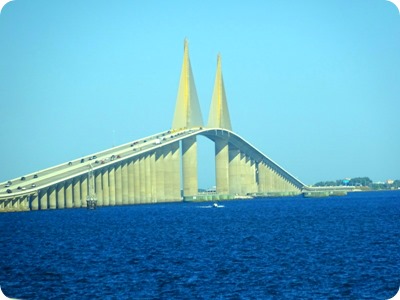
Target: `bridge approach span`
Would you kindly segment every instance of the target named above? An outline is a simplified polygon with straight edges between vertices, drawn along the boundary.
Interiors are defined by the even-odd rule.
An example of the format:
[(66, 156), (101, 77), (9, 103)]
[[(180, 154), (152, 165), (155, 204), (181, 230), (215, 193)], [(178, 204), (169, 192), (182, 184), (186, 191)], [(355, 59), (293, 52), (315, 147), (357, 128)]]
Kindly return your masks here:
[[(88, 175), (91, 170), (94, 175), (94, 187), (100, 206), (159, 202), (182, 201), (182, 196), (192, 199), (197, 198), (197, 177), (188, 181), (190, 186), (196, 185), (196, 192), (186, 193), (181, 194), (182, 182), (185, 187), (185, 177), (191, 177), (187, 173), (197, 172), (197, 163), (191, 162), (190, 168), (185, 168), (184, 158), (185, 154), (184, 145), (186, 141), (195, 140), (198, 134), (204, 136), (215, 142), (216, 148), (216, 166), (217, 194), (222, 194), (224, 199), (251, 194), (262, 194), (278, 192), (300, 193), (303, 188), (304, 184), (234, 132), (225, 129), (196, 127), (190, 129), (175, 131), (169, 130), (80, 158), (24, 176), (24, 181), (19, 178), (13, 179), (10, 186), (6, 188), (7, 182), (1, 183), (0, 188), (0, 210), (28, 210), (85, 207), (85, 202), (90, 186)], [(218, 158), (218, 147), (222, 144), (226, 148), (225, 155), (222, 160)], [(11, 193), (6, 192), (11, 189)]]

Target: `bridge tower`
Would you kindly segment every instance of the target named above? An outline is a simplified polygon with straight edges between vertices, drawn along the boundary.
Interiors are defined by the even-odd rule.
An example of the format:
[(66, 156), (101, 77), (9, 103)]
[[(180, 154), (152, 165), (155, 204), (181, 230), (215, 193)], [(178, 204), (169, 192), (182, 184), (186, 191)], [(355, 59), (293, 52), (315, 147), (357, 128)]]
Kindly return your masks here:
[[(211, 105), (209, 113), (208, 124), (208, 128), (220, 128), (232, 130), (229, 112), (227, 102), (222, 71), (221, 57), (218, 53), (217, 60), (217, 67)], [(229, 181), (230, 177), (230, 173), (234, 169), (229, 167), (230, 155), (229, 157), (230, 150), (228, 140), (229, 139), (221, 137), (219, 138), (215, 138), (215, 158), (216, 180), (216, 192), (219, 194), (230, 194), (230, 186)]]
[(184, 45), (184, 54), (177, 97), (174, 116), (172, 127), (173, 131), (174, 130), (186, 129), (194, 127), (199, 127), (203, 126), (203, 121), (199, 103), (195, 84), (190, 61), (189, 55), (188, 42), (185, 38)]
[(208, 123), (207, 127), (212, 128), (220, 128), (227, 129), (232, 131), (232, 129), (228, 107), (227, 102), (224, 84), (222, 72), (221, 60), (221, 56), (222, 55), (218, 54), (217, 59), (217, 68), (216, 73), (213, 93), (211, 105), (209, 115)]
[[(194, 80), (189, 55), (188, 42), (185, 38), (184, 45), (184, 54), (177, 97), (174, 117), (172, 126), (172, 130), (176, 131), (203, 126), (203, 121)], [(182, 142), (182, 166), (183, 188), (183, 193), (184, 197), (191, 197), (198, 194), (197, 160), (197, 143), (196, 136), (185, 138)]]

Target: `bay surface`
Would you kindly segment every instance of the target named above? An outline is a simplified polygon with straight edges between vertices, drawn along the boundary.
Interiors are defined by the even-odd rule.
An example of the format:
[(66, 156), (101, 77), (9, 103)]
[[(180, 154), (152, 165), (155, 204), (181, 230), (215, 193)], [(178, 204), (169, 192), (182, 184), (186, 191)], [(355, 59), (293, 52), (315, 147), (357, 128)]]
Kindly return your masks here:
[(95, 210), (75, 209), (0, 214), (1, 235), (0, 286), (6, 296), (24, 299), (316, 299), (387, 299), (393, 297), (400, 285), (400, 191), (351, 193), (347, 196), (315, 199), (293, 197), (219, 202), (224, 208), (210, 208), (210, 203), (179, 203), (110, 207), (102, 207)]

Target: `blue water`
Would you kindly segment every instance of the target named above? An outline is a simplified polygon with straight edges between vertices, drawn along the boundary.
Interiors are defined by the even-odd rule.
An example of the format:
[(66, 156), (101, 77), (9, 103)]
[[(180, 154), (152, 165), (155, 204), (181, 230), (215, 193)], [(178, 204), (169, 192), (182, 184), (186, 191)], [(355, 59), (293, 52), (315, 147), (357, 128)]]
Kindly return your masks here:
[(335, 197), (320, 199), (306, 199), (301, 197), (261, 199), (246, 201), (226, 201), (223, 208), (207, 208), (208, 203), (180, 203), (97, 208), (97, 210), (76, 209), (0, 214), (1, 235), (0, 286), (6, 296), (24, 299), (388, 299), (396, 293), (400, 284), (400, 192), (352, 193), (345, 197)]

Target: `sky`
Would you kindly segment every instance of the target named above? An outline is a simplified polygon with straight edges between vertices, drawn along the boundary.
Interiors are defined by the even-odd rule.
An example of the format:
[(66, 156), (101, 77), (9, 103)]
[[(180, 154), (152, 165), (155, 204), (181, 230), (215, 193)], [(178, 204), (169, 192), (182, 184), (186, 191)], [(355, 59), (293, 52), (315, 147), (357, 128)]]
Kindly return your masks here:
[[(163, 131), (171, 129), (183, 56), (183, 39), (188, 38), (190, 58), (203, 118), (207, 122), (216, 71), (217, 53), (221, 54), (224, 81), (233, 130), (270, 158), (306, 184), (313, 184), (319, 181), (368, 176), (374, 181), (400, 178), (400, 116), (400, 13), (394, 4), (384, 0), (325, 0), (281, 1), (275, 0), (245, 1), (136, 1), (14, 0), (3, 7), (0, 18), (0, 181), (5, 181)], [(201, 136), (198, 140), (199, 160), (199, 187), (215, 186), (213, 143)]]

